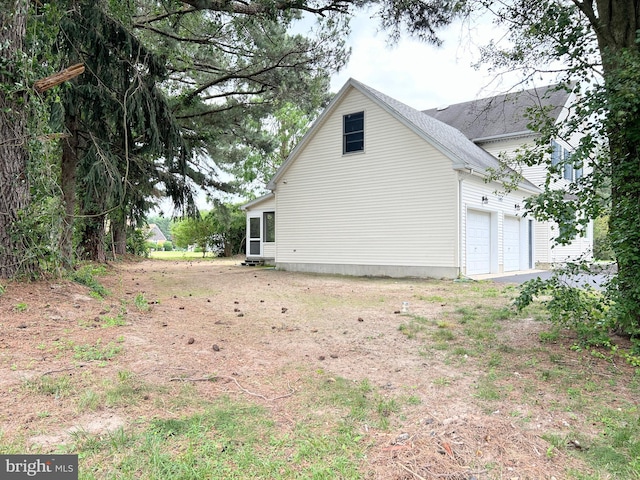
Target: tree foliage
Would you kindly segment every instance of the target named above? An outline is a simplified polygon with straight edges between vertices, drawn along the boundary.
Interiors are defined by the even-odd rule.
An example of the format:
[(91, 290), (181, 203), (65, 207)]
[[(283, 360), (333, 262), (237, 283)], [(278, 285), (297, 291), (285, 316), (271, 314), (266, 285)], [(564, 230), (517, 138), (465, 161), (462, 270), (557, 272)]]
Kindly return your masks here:
[[(525, 81), (539, 78), (554, 79), (557, 89), (564, 89), (575, 94), (577, 99), (563, 122), (556, 122), (541, 108), (529, 111), (531, 128), (539, 134), (534, 145), (519, 152), (511, 161), (529, 166), (545, 164), (549, 170), (543, 194), (528, 199), (526, 208), (538, 218), (553, 220), (561, 225), (558, 243), (564, 243), (582, 233), (591, 219), (609, 214), (609, 237), (619, 272), (607, 289), (607, 317), (616, 330), (635, 336), (640, 333), (640, 194), (640, 52), (637, 34), (640, 24), (640, 7), (636, 2), (595, 0), (571, 1), (544, 0), (540, 1), (523, 0), (514, 2), (466, 2), (466, 8), (481, 6), (490, 10), (498, 24), (507, 29), (507, 47), (494, 44), (485, 47), (483, 61), (491, 62), (499, 70), (520, 70)], [(551, 163), (551, 139), (562, 139), (573, 148), (573, 154), (556, 164)], [(558, 181), (565, 167), (585, 168), (586, 174), (558, 190)]]
[[(34, 65), (49, 74), (81, 61), (87, 67), (83, 76), (50, 91), (43, 97), (51, 109), (50, 124), (61, 141), (61, 160), (46, 167), (59, 168), (61, 194), (56, 204), (47, 185), (36, 211), (52, 218), (55, 228), (46, 239), (33, 236), (35, 243), (48, 242), (49, 259), (61, 258), (67, 268), (74, 264), (74, 237), (87, 257), (102, 261), (106, 258), (105, 234), (109, 233), (114, 253), (125, 251), (127, 231), (132, 231), (158, 196), (168, 195), (184, 214), (197, 215), (190, 196), (196, 185), (212, 192), (232, 189), (220, 176), (220, 165), (231, 165), (259, 151), (269, 155), (274, 151), (273, 136), (263, 128), (281, 106), (291, 101), (308, 113), (322, 105), (326, 98), (329, 75), (343, 66), (350, 50), (345, 44), (349, 18), (356, 10), (373, 4), (384, 26), (412, 22), (422, 13), (445, 15), (455, 3), (386, 0), (264, 1), (249, 2), (210, 0), (139, 0), (131, 2), (72, 0), (30, 3), (22, 0), (3, 4), (3, 116), (0, 120), (2, 129), (16, 129), (7, 138), (27, 138), (26, 111), (15, 107), (26, 103)], [(3, 221), (0, 225), (0, 275), (11, 277), (38, 255), (25, 255), (32, 241), (25, 239), (32, 228), (19, 220), (36, 218), (26, 211), (30, 198), (24, 142), (3, 145), (17, 147), (2, 184)], [(305, 14), (317, 20), (315, 27), (305, 34), (292, 34), (288, 28)], [(443, 21), (423, 17), (413, 32), (433, 41), (434, 26)], [(23, 47), (27, 31), (34, 33), (28, 55)], [(47, 130), (37, 123), (34, 139)]]
[(243, 250), (244, 246), (246, 223), (244, 213), (240, 210), (239, 205), (220, 202), (215, 202), (213, 210), (206, 212), (202, 212), (198, 218), (186, 218), (175, 222), (171, 228), (172, 237), (176, 245), (181, 248), (194, 247), (202, 251), (204, 257), (207, 252), (212, 252), (219, 256), (229, 257), (239, 253)]
[(268, 117), (262, 120), (261, 130), (265, 141), (258, 145), (247, 146), (243, 161), (222, 164), (222, 168), (235, 177), (239, 190), (247, 197), (254, 197), (266, 193), (266, 186), (277, 170), (286, 159), (310, 126), (311, 122), (319, 113), (318, 105), (310, 110), (306, 110), (302, 107), (291, 102), (285, 102)]
[(208, 215), (213, 227), (215, 234), (213, 244), (213, 248), (219, 256), (229, 257), (239, 254), (244, 251), (246, 236), (246, 225), (245, 214), (240, 208), (240, 204), (232, 204), (219, 202), (215, 202), (213, 210)]

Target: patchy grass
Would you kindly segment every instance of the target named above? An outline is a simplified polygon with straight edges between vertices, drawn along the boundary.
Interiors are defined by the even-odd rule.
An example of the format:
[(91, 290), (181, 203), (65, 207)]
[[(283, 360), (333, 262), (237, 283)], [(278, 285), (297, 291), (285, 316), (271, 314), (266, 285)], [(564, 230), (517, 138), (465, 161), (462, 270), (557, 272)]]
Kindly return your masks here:
[[(68, 303), (42, 306), (37, 295), (8, 296), (2, 326), (13, 320), (0, 359), (10, 409), (20, 413), (4, 416), (0, 434), (0, 447), (5, 453), (52, 452), (80, 453), (80, 479), (144, 479), (259, 478), (287, 479), (434, 478), (513, 478), (640, 479), (640, 434), (640, 375), (609, 351), (568, 349), (574, 342), (570, 332), (550, 329), (544, 322), (545, 310), (537, 304), (518, 315), (509, 307), (516, 290), (484, 282), (465, 283), (384, 279), (358, 279), (316, 275), (296, 275), (272, 270), (232, 268), (208, 261), (181, 269), (165, 261), (158, 269), (133, 264), (117, 282), (99, 272), (88, 272), (115, 293), (96, 299), (93, 313)], [(13, 307), (28, 297), (29, 307), (18, 315)], [(405, 301), (411, 302), (407, 313), (398, 312)], [(52, 443), (38, 443), (40, 437), (53, 436)]]
[[(178, 394), (183, 410), (199, 410), (188, 415), (156, 417), (138, 422), (136, 426), (118, 429), (106, 435), (94, 435), (81, 431), (74, 434), (74, 443), (70, 450), (83, 452), (81, 479), (109, 478), (115, 474), (122, 479), (137, 479), (141, 471), (148, 479), (209, 478), (272, 478), (276, 479), (321, 478), (360, 479), (360, 468), (368, 445), (360, 431), (364, 424), (388, 425), (400, 407), (400, 402), (394, 398), (386, 399), (375, 393), (367, 381), (356, 383), (340, 378), (330, 378), (322, 374), (315, 374), (305, 384), (305, 393), (299, 401), (314, 409), (320, 406), (331, 407), (331, 412), (311, 414), (297, 423), (293, 429), (285, 432), (278, 430), (267, 409), (256, 404), (223, 396), (211, 401), (205, 401), (192, 395), (189, 388)], [(94, 409), (101, 403), (94, 395), (83, 394), (83, 405)], [(126, 405), (139, 396), (139, 392), (133, 395), (118, 393), (119, 401)], [(121, 375), (120, 383), (129, 386), (131, 377), (126, 372)]]
[(89, 361), (106, 361), (112, 359), (121, 352), (122, 346), (118, 345), (113, 342), (103, 345), (101, 339), (98, 339), (94, 345), (89, 344), (75, 345), (73, 346), (74, 358), (78, 360)]
[(207, 252), (204, 258), (202, 252), (182, 251), (175, 250), (173, 251), (156, 251), (150, 252), (150, 258), (158, 260), (192, 260), (201, 261), (214, 259), (218, 258), (210, 252)]

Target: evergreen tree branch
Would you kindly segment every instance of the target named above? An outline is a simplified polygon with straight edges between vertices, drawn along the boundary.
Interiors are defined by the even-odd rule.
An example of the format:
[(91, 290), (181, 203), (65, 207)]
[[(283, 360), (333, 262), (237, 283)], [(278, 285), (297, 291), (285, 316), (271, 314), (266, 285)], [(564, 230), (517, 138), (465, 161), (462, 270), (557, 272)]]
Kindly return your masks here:
[(220, 12), (226, 12), (234, 14), (249, 15), (270, 14), (274, 11), (280, 11), (297, 10), (304, 11), (318, 15), (323, 16), (331, 12), (348, 13), (350, 7), (355, 5), (355, 2), (350, 0), (333, 0), (326, 4), (318, 7), (312, 7), (297, 0), (276, 2), (270, 5), (266, 3), (252, 2), (244, 3), (246, 2), (223, 0), (182, 0), (182, 2), (192, 7), (196, 10), (206, 10)]

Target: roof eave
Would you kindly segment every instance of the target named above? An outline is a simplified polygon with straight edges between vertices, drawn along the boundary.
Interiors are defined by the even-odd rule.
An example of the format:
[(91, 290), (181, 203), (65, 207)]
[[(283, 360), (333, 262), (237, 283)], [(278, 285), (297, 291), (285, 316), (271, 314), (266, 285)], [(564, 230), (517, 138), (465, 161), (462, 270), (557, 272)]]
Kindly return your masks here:
[(517, 138), (528, 136), (534, 136), (538, 134), (530, 130), (525, 130), (523, 131), (507, 133), (496, 135), (471, 139), (472, 142), (476, 143), (480, 143), (493, 141), (497, 141), (506, 139)]
[[(487, 179), (491, 177), (491, 175), (488, 171), (469, 164), (455, 164), (452, 168), (456, 171), (464, 172), (479, 177), (483, 179)], [(518, 182), (518, 189), (531, 193), (536, 194), (541, 193), (542, 190), (533, 184), (528, 181), (523, 182)]]
[(264, 195), (248, 202), (240, 206), (240, 209), (246, 211), (246, 210), (275, 196), (276, 195), (272, 192), (269, 193)]

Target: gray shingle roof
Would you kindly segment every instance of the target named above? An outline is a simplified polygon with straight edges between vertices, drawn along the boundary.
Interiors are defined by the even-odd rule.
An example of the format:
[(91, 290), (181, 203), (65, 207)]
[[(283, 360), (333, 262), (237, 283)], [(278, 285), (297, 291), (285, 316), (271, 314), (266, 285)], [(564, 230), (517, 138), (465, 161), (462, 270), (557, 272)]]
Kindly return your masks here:
[(569, 93), (564, 90), (556, 90), (553, 85), (548, 87), (537, 88), (461, 103), (442, 108), (423, 110), (426, 114), (459, 130), (470, 140), (477, 140), (521, 134), (525, 132), (531, 133), (528, 126), (529, 120), (526, 114), (528, 108), (536, 106), (549, 107), (550, 109), (548, 113), (553, 119), (557, 119), (569, 97)]
[[(376, 100), (376, 102), (432, 144), (450, 157), (454, 163), (454, 168), (465, 168), (484, 173), (491, 169), (500, 170), (500, 164), (496, 158), (471, 141), (459, 130), (433, 117), (406, 105), (382, 93), (355, 80), (349, 79), (350, 83), (364, 93)], [(529, 189), (538, 190), (534, 185), (523, 179), (522, 186)]]

